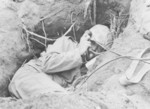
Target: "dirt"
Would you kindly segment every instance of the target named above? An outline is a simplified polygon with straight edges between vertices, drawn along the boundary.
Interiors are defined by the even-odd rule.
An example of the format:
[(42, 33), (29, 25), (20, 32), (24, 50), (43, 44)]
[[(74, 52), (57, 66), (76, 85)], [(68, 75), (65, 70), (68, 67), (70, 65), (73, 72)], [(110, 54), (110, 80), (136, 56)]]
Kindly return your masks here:
[(120, 1), (116, 0), (97, 0), (97, 23), (98, 23), (110, 26), (110, 14), (106, 13), (109, 11), (110, 11), (110, 10), (114, 12), (114, 14), (117, 14), (117, 16), (121, 16), (119, 15), (124, 14), (124, 16), (128, 15), (130, 7), (130, 4), (131, 0), (118, 0)]
[[(66, 0), (55, 1), (51, 0), (37, 0), (39, 1), (31, 0), (20, 1), (6, 0), (1, 0), (0, 3), (0, 15), (3, 17), (0, 17), (0, 66), (0, 81), (1, 79), (0, 86), (0, 96), (7, 96), (9, 95), (8, 90), (8, 85), (12, 77), (16, 71), (20, 66), (26, 62), (31, 58), (37, 54), (39, 54), (41, 49), (45, 49), (45, 46), (42, 45), (28, 38), (32, 37), (40, 41), (41, 39), (30, 35), (30, 36), (26, 35), (29, 34), (22, 28), (25, 27), (30, 31), (39, 31), (43, 28), (41, 28), (40, 19), (50, 14), (48, 13), (52, 14), (45, 19), (46, 20), (42, 20), (45, 24), (46, 34), (47, 32), (47, 37), (50, 37), (49, 33), (53, 35), (53, 29), (58, 31), (59, 29), (58, 30), (59, 25), (64, 27), (65, 24), (67, 26), (66, 29), (72, 24), (70, 16), (72, 12), (76, 13), (80, 17), (76, 17), (76, 20), (78, 20), (76, 25), (81, 24), (81, 22), (83, 24), (87, 21), (83, 18), (85, 9), (88, 4), (86, 4), (84, 0), (74, 2), (70, 2)], [(51, 28), (51, 24), (47, 22), (52, 22), (50, 21), (55, 22)], [(65, 18), (68, 23), (65, 23)], [(45, 39), (41, 41), (45, 42)], [(57, 7), (62, 7), (61, 9)], [(80, 19), (82, 16), (82, 20)], [(55, 28), (54, 25), (55, 24), (56, 24)], [(41, 29), (37, 29), (37, 27), (39, 28)], [(39, 35), (43, 35), (43, 33)], [(53, 19), (50, 18), (55, 18)], [(59, 19), (64, 19), (62, 20)], [(62, 21), (60, 22), (57, 21)], [(48, 31), (51, 30), (50, 32)]]
[[(78, 41), (84, 31), (92, 26), (90, 22), (91, 22), (89, 17), (90, 17), (88, 13), (88, 8), (91, 2), (91, 0), (80, 0), (76, 1), (66, 0), (43, 0), (45, 1), (37, 0), (39, 1), (31, 0), (25, 0), (24, 2), (18, 3), (19, 7), (18, 12), (19, 17), (20, 17), (27, 28), (35, 32), (36, 33), (41, 35), (45, 37), (45, 35), (43, 31), (43, 25), (44, 23), (44, 28), (47, 37), (55, 39), (63, 35), (75, 21), (76, 23), (74, 27), (74, 33), (72, 34), (74, 38), (75, 36)], [(35, 48), (41, 48), (41, 49), (45, 48), (44, 46), (40, 44), (33, 40), (32, 41), (32, 42)], [(45, 41), (46, 40), (38, 38), (34, 36), (32, 37), (44, 43)], [(47, 44), (52, 43), (51, 41), (48, 41)], [(77, 34), (80, 33), (79, 35)]]
[[(1, 99), (0, 107), (3, 109), (32, 109), (30, 108), (35, 109), (60, 109), (61, 106), (61, 109), (67, 109), (65, 108), (72, 109), (95, 109), (95, 108), (99, 109), (100, 107), (100, 105), (96, 105), (96, 103), (94, 103), (87, 99), (84, 95), (82, 96), (81, 96), (78, 94), (72, 94), (68, 95), (58, 94), (54, 95), (48, 94), (47, 95), (43, 95), (39, 97), (35, 98), (31, 98), (30, 100), (17, 100), (16, 102), (16, 99)], [(105, 109), (107, 109), (106, 107)]]
[[(32, 98), (26, 100), (11, 98), (0, 98), (0, 108), (5, 109), (39, 109), (44, 108), (57, 109), (61, 107), (63, 109), (149, 109), (150, 105), (150, 87), (149, 89), (150, 81), (150, 72), (147, 73), (140, 83), (127, 86), (127, 87), (120, 85), (119, 80), (120, 76), (125, 73), (130, 64), (132, 60), (128, 58), (121, 58), (116, 61), (115, 59), (119, 56), (109, 51), (103, 53), (98, 57), (93, 69), (90, 73), (93, 73), (86, 81), (83, 85), (80, 84), (75, 91), (76, 92), (71, 92), (67, 95), (63, 94), (48, 94), (42, 95)], [(64, 19), (70, 19), (70, 15), (67, 17), (66, 15), (71, 14), (72, 11), (79, 15), (77, 19), (79, 27), (86, 26), (86, 22), (90, 20), (87, 17), (87, 20), (83, 19), (83, 13), (86, 5), (84, 0), (72, 1), (74, 0), (63, 0), (65, 3), (63, 10), (69, 10), (64, 12), (55, 7), (61, 7), (63, 4), (61, 0), (57, 0), (56, 5), (54, 0), (43, 0), (45, 1), (37, 0), (26, 0), (24, 1), (16, 1), (18, 7), (12, 9), (3, 7), (0, 12), (1, 17), (0, 20), (0, 35), (3, 36), (0, 43), (1, 48), (0, 61), (1, 66), (0, 67), (1, 72), (0, 73), (2, 81), (0, 85), (0, 92), (1, 96), (8, 95), (7, 90), (7, 86), (12, 76), (19, 67), (28, 56), (31, 55), (28, 51), (28, 47), (24, 37), (20, 37), (22, 32), (19, 26), (23, 23), (30, 30), (38, 33), (42, 35), (42, 29), (40, 25), (39, 20), (48, 13), (58, 11), (58, 16), (54, 16), (49, 18), (44, 20), (46, 32), (49, 37), (57, 34), (57, 38), (59, 36), (56, 32), (60, 33), (58, 28), (65, 28), (64, 27), (68, 28), (71, 24), (70, 20), (68, 20), (64, 25)], [(130, 15), (128, 25), (124, 30), (124, 32), (119, 35), (119, 38), (115, 39), (112, 46), (111, 51), (121, 54), (123, 56), (131, 56), (135, 57), (139, 52), (145, 48), (150, 46), (150, 42), (142, 37), (149, 32), (150, 25), (148, 17), (145, 16), (149, 14), (149, 4), (148, 0), (145, 1), (141, 0), (132, 0), (131, 4)], [(120, 1), (124, 7), (129, 7), (129, 1), (124, 1), (126, 2)], [(101, 68), (98, 67), (106, 62), (111, 61), (109, 60), (114, 60)], [(80, 7), (78, 12), (76, 9), (77, 6)], [(91, 26), (90, 23), (87, 28)], [(60, 29), (61, 32), (64, 29)], [(56, 11), (51, 10), (56, 9)], [(98, 68), (98, 70), (93, 70)], [(98, 2), (102, 2), (101, 0)], [(32, 11), (30, 11), (32, 7)], [(111, 2), (116, 0), (110, 1)], [(57, 21), (60, 20), (60, 22)]]
[[(123, 108), (132, 109), (149, 109), (150, 105), (149, 94), (150, 90), (149, 89), (149, 80), (150, 82), (149, 75), (150, 75), (149, 71), (139, 84), (133, 84), (126, 87), (120, 85), (119, 83), (119, 79), (121, 75), (125, 73), (125, 72), (129, 66), (132, 60), (128, 59), (119, 59), (112, 62), (97, 70), (85, 83), (82, 87), (82, 90), (88, 90), (93, 92), (97, 92), (105, 93), (107, 96), (104, 100), (107, 106), (112, 108), (111, 102), (113, 105), (114, 109), (125, 109)], [(148, 16), (149, 11), (144, 11), (149, 9), (142, 8), (143, 5), (145, 8), (145, 4), (141, 1), (137, 2), (133, 0), (132, 3), (131, 10), (131, 18), (128, 25), (122, 34), (120, 34), (120, 37), (114, 41), (114, 43), (111, 49), (111, 51), (121, 54), (123, 56), (131, 56), (135, 57), (142, 50), (150, 46), (150, 42), (147, 40), (143, 38), (143, 35), (147, 33), (149, 30), (145, 27), (149, 27), (149, 22), (145, 18), (147, 13)], [(107, 52), (102, 55), (98, 57), (97, 62), (95, 65), (96, 67), (97, 68), (103, 64), (103, 62), (107, 62), (114, 59), (118, 57), (117, 55), (111, 52)], [(140, 14), (140, 17), (137, 17), (141, 11), (145, 13)], [(119, 102), (123, 100), (128, 101), (126, 102)], [(141, 17), (141, 16), (145, 16), (145, 17)], [(126, 104), (128, 104), (127, 106), (126, 108)], [(144, 23), (147, 22), (147, 24)]]
[[(8, 96), (7, 87), (11, 79), (11, 78), (19, 66), (21, 66), (21, 65), (25, 59), (29, 55), (27, 51), (26, 42), (22, 36), (22, 31), (19, 26), (20, 25), (21, 25), (20, 19), (18, 19), (17, 15), (14, 10), (11, 9), (7, 7), (4, 7), (0, 9), (0, 29), (0, 65), (0, 81), (1, 79), (0, 86), (0, 96)], [(2, 0), (1, 2), (3, 2)]]

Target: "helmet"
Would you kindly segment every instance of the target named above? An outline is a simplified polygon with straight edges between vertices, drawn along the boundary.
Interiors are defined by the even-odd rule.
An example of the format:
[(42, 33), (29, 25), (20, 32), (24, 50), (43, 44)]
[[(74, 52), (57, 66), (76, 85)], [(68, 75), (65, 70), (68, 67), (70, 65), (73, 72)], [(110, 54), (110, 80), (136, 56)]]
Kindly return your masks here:
[(110, 48), (110, 42), (112, 42), (112, 36), (110, 35), (110, 31), (108, 27), (100, 24), (98, 24), (94, 26), (90, 29), (91, 34), (92, 32), (91, 40), (95, 41), (96, 42), (101, 45), (101, 47), (105, 49), (106, 48)]

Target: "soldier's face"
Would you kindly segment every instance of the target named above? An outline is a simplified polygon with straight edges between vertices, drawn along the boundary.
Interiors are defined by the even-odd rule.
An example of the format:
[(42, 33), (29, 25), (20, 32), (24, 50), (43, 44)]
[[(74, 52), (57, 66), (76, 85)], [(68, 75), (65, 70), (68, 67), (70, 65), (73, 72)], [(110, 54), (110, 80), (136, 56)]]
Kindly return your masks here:
[(88, 62), (90, 60), (101, 53), (101, 52), (105, 51), (102, 47), (95, 42), (96, 41), (91, 40), (91, 47), (89, 48), (88, 57)]

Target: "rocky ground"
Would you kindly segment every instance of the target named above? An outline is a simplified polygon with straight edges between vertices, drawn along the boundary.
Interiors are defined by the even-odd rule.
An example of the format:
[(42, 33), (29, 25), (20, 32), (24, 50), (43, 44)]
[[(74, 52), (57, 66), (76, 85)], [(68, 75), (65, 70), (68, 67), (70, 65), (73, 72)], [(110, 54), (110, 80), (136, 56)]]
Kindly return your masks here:
[[(149, 71), (138, 84), (133, 84), (125, 87), (125, 86), (120, 85), (119, 80), (120, 76), (125, 73), (130, 64), (133, 60), (126, 58), (122, 58), (115, 60), (113, 60), (119, 57), (119, 56), (111, 52), (112, 51), (117, 53), (123, 56), (131, 56), (135, 57), (139, 53), (145, 48), (150, 47), (150, 41), (142, 37), (148, 34), (150, 25), (149, 20), (149, 7), (150, 3), (149, 0), (132, 0), (130, 10), (130, 15), (127, 26), (119, 36), (119, 37), (114, 40), (111, 50), (103, 53), (98, 57), (93, 69), (88, 73), (92, 73), (92, 75), (84, 80), (83, 79), (84, 83), (79, 84), (74, 91), (69, 92), (69, 94), (49, 94), (41, 95), (37, 97), (25, 100), (17, 99), (9, 97), (0, 98), (0, 108), (3, 109), (60, 109), (58, 108), (67, 109), (150, 109), (150, 87), (149, 89), (150, 84)], [(33, 11), (35, 7), (34, 13), (26, 14), (26, 11), (22, 12), (25, 8), (19, 8), (21, 1), (14, 1), (19, 3), (17, 3), (17, 8), (13, 8), (13, 12), (12, 7), (15, 4), (5, 1), (1, 1), (6, 5), (11, 6), (11, 9), (5, 9), (4, 5), (1, 6), (1, 10), (0, 14), (4, 17), (0, 17), (1, 21), (3, 21), (0, 25), (0, 34), (2, 39), (0, 39), (1, 43), (1, 52), (5, 53), (0, 55), (4, 61), (0, 61), (1, 65), (0, 70), (2, 69), (1, 74), (1, 79), (2, 83), (1, 87), (1, 96), (6, 96), (7, 85), (9, 82), (8, 76), (10, 79), (17, 69), (24, 61), (27, 57), (31, 55), (31, 51), (28, 51), (28, 42), (24, 41), (24, 37), (20, 37), (22, 32), (19, 27), (24, 22), (28, 30), (36, 32), (37, 31), (41, 31), (41, 25), (37, 28), (33, 28), (37, 23), (40, 18), (34, 16), (43, 16), (47, 15), (48, 11), (42, 7), (47, 5), (39, 0), (28, 0), (21, 5), (26, 6), (28, 2), (32, 2), (30, 7), (34, 6)], [(80, 9), (82, 10), (77, 13), (82, 13), (83, 6), (89, 6), (89, 2), (85, 2), (81, 0), (76, 1), (70, 0), (63, 0), (67, 3), (66, 10), (70, 5), (71, 2), (75, 6), (79, 5)], [(49, 7), (56, 0), (44, 0), (49, 3), (47, 7)], [(123, 2), (124, 6), (128, 6), (129, 2), (122, 0), (119, 2)], [(41, 10), (37, 11), (37, 8), (44, 9), (45, 14), (43, 13), (39, 14)], [(78, 22), (78, 26), (81, 25), (81, 27), (86, 25), (86, 22), (82, 23)], [(29, 23), (24, 19), (33, 20), (33, 18), (35, 22)], [(46, 24), (46, 28), (50, 28), (55, 24), (50, 25)], [(82, 15), (78, 17), (79, 21), (82, 21), (83, 17)], [(18, 8), (23, 10), (17, 11), (20, 14), (14, 14)], [(100, 68), (100, 66), (107, 62), (108, 64)], [(63, 1), (59, 1), (58, 5), (60, 6)], [(67, 22), (66, 28), (71, 25)], [(16, 19), (19, 15), (22, 19)], [(89, 27), (92, 26), (93, 21), (91, 24), (88, 24)], [(6, 45), (10, 45), (11, 47), (6, 48)], [(50, 23), (51, 19), (45, 21)], [(69, 10), (64, 16), (70, 13)], [(50, 33), (46, 31), (50, 38)], [(7, 17), (12, 14), (13, 17)], [(54, 30), (59, 27), (59, 24)], [(104, 2), (101, 0), (99, 0), (99, 2)], [(86, 20), (89, 21), (88, 16)], [(7, 26), (4, 22), (7, 22)], [(7, 18), (9, 20), (4, 20)], [(103, 21), (102, 19), (98, 21)], [(9, 33), (6, 31), (11, 31)], [(115, 61), (109, 62), (111, 60)], [(61, 13), (60, 16), (63, 16)], [(81, 3), (80, 5), (77, 3)], [(52, 36), (55, 34), (51, 34)], [(108, 1), (111, 2), (111, 0)]]

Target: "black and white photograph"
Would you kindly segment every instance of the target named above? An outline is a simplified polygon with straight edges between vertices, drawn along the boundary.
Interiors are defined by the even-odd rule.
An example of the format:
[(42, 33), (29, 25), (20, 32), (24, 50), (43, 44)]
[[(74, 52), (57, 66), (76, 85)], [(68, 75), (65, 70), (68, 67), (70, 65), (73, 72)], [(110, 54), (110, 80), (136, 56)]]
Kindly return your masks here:
[(0, 109), (150, 109), (150, 0), (0, 0)]

